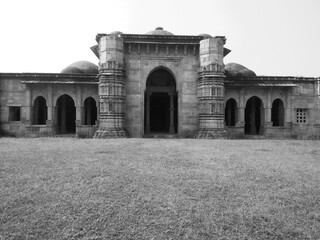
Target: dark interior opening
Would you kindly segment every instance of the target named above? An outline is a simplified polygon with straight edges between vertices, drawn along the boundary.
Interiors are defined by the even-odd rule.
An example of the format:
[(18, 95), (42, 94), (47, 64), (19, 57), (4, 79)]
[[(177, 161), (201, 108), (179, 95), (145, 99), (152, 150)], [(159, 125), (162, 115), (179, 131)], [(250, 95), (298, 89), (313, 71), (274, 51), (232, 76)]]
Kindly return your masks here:
[(284, 109), (282, 100), (278, 99), (277, 99), (273, 101), (271, 115), (271, 121), (273, 122), (273, 126), (283, 126), (284, 124)]
[(33, 123), (39, 125), (44, 125), (46, 124), (47, 116), (47, 111), (46, 100), (41, 96), (40, 96), (35, 99), (33, 109)]
[(89, 97), (85, 100), (84, 105), (84, 125), (95, 125), (97, 118), (97, 111), (96, 102), (92, 97)]
[(246, 105), (245, 114), (245, 134), (249, 134), (256, 135), (263, 133), (261, 131), (261, 122), (262, 104), (261, 100), (257, 97), (252, 97), (247, 101)]
[(170, 104), (170, 98), (168, 94), (166, 93), (153, 93), (150, 97), (150, 128), (151, 132), (167, 132), (169, 131), (170, 123), (170, 116), (169, 112)]
[(178, 123), (178, 100), (176, 90), (175, 80), (172, 74), (168, 70), (160, 68), (151, 73), (147, 80), (146, 86), (145, 99), (145, 107), (144, 128), (146, 134), (153, 133), (177, 133)]
[(235, 100), (233, 99), (229, 99), (226, 104), (225, 113), (225, 122), (226, 126), (235, 126), (236, 122), (236, 115), (237, 105)]
[(63, 134), (64, 133), (75, 133), (76, 127), (75, 121), (76, 117), (76, 110), (75, 105), (73, 100), (70, 96), (66, 95), (62, 95), (57, 101), (58, 121), (58, 132)]

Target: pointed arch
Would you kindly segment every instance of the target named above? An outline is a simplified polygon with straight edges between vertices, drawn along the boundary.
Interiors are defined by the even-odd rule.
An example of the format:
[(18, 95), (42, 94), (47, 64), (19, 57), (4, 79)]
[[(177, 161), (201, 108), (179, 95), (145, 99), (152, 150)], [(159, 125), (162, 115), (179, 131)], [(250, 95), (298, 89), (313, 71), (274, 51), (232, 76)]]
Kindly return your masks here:
[(152, 70), (148, 76), (146, 81), (145, 104), (145, 123), (144, 125), (146, 134), (151, 133), (159, 132), (168, 133), (172, 134), (177, 132), (178, 118), (177, 120), (178, 105), (176, 87), (176, 81), (172, 71), (162, 66), (160, 66)]
[(272, 104), (271, 119), (273, 126), (284, 126), (284, 105), (282, 100), (278, 98), (274, 100)]
[(235, 126), (237, 121), (237, 112), (236, 114), (237, 108), (237, 103), (235, 99), (231, 98), (226, 102), (225, 113), (225, 125), (228, 126)]
[(97, 108), (95, 99), (92, 97), (87, 97), (84, 102), (84, 125), (94, 125), (96, 124), (97, 116)]
[(33, 105), (33, 124), (38, 125), (44, 125), (46, 124), (47, 116), (47, 106), (45, 98), (41, 96), (39, 96), (35, 98)]
[(264, 121), (264, 114), (263, 103), (261, 99), (259, 97), (253, 96), (247, 100), (245, 111), (245, 134), (247, 134), (258, 135), (263, 133)]
[(75, 104), (73, 98), (66, 94), (65, 94), (63, 95), (62, 95), (57, 99), (56, 106), (57, 120), (56, 118), (57, 124), (57, 132), (60, 133), (75, 133), (76, 127), (75, 121), (76, 119), (76, 111)]

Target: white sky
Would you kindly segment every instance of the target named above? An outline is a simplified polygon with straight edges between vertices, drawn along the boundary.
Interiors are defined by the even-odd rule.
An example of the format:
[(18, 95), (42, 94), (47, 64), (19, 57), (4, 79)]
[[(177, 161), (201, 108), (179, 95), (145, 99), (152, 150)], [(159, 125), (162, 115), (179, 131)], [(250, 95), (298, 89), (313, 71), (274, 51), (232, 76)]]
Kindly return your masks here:
[(0, 5), (0, 72), (59, 72), (71, 63), (81, 60), (87, 60), (97, 64), (98, 60), (89, 48), (96, 44), (95, 37), (97, 33), (109, 33), (116, 30), (126, 33), (143, 34), (159, 26), (177, 35), (197, 35), (201, 33), (207, 33), (214, 36), (222, 35), (227, 37), (226, 47), (233, 51), (225, 58), (225, 63), (232, 62), (237, 62), (255, 71), (257, 75), (301, 76), (320, 77), (320, 0), (199, 0), (195, 1), (181, 0), (86, 0), (1, 0)]

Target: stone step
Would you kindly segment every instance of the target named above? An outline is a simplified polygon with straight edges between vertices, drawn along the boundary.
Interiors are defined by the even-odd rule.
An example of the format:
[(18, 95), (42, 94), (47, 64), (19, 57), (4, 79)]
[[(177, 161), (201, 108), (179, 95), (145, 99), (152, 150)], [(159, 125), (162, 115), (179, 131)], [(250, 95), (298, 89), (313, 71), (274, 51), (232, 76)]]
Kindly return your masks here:
[(257, 139), (257, 140), (261, 139), (265, 139), (267, 138), (263, 135), (244, 135), (244, 138), (247, 139)]
[(142, 137), (144, 138), (153, 138), (168, 139), (172, 139), (179, 138), (179, 135), (177, 134), (147, 134)]
[(75, 138), (76, 136), (76, 134), (72, 133), (74, 134), (70, 133), (66, 133), (68, 134), (58, 134), (54, 135), (54, 137), (61, 138)]

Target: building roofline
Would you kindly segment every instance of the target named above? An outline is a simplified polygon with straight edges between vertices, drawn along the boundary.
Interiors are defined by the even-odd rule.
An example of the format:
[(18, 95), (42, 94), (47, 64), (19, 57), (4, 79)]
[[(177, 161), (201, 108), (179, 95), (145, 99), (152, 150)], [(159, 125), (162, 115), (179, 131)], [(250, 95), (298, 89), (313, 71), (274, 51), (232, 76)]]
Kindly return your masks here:
[(25, 79), (32, 78), (39, 78), (46, 79), (59, 78), (57, 79), (65, 78), (69, 79), (71, 78), (76, 79), (97, 79), (98, 74), (73, 74), (55, 73), (0, 73), (0, 79), (4, 77), (15, 78), (21, 78)]
[[(124, 39), (124, 42), (130, 42), (134, 41), (143, 42), (166, 42), (170, 41), (177, 42), (194, 43), (198, 43), (205, 38), (204, 36), (194, 35), (160, 35), (140, 34), (119, 34), (120, 37)], [(104, 36), (110, 35), (111, 34), (100, 33), (96, 35), (96, 41), (99, 42), (100, 38)], [(225, 44), (226, 40), (225, 36), (215, 36), (215, 38), (221, 38), (224, 42)]]

